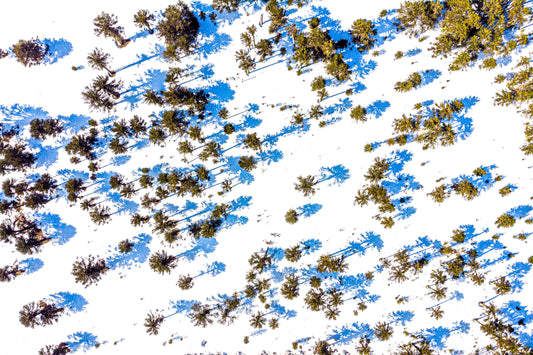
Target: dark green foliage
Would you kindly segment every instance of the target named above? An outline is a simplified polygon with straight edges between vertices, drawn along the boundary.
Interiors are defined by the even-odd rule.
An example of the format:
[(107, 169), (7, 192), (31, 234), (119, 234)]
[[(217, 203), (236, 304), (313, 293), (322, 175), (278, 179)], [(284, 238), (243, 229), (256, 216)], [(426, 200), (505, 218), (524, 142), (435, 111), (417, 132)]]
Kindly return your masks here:
[(207, 305), (203, 305), (199, 303), (195, 303), (191, 308), (191, 312), (190, 312), (189, 316), (194, 326), (201, 326), (205, 328), (207, 325), (213, 323), (212, 317), (214, 316), (214, 310)]
[(377, 35), (375, 28), (371, 21), (363, 19), (357, 19), (352, 25), (350, 32), (352, 36), (352, 40), (354, 43), (359, 45), (358, 50), (362, 52), (371, 49), (375, 43), (375, 39), (372, 37)]
[(151, 143), (161, 146), (163, 145), (167, 137), (167, 135), (162, 127), (157, 126), (151, 128), (148, 133), (148, 136)]
[(16, 55), (17, 61), (21, 63), (25, 66), (29, 66), (38, 65), (42, 62), (48, 51), (48, 46), (40, 42), (38, 38), (29, 40), (21, 40), (16, 44), (13, 45), (12, 52)]
[(19, 313), (19, 319), (22, 324), (26, 327), (44, 326), (54, 324), (52, 323), (57, 322), (61, 314), (65, 309), (57, 307), (55, 305), (42, 300), (37, 303), (31, 302), (25, 305)]
[(357, 105), (351, 110), (350, 115), (351, 118), (357, 121), (366, 121), (366, 116), (367, 112), (366, 108), (360, 105)]
[(149, 264), (151, 269), (161, 274), (170, 273), (172, 269), (176, 267), (177, 258), (173, 256), (169, 255), (164, 251), (158, 251), (153, 254), (149, 259)]
[(96, 135), (90, 134), (79, 134), (72, 137), (70, 142), (65, 146), (65, 151), (70, 155), (78, 155), (88, 160), (94, 160), (96, 157), (95, 153), (92, 151), (96, 145), (97, 141)]
[(154, 31), (151, 27), (151, 23), (156, 20), (155, 16), (148, 11), (143, 9), (144, 10), (139, 10), (134, 16), (134, 22), (135, 24), (138, 28), (148, 30), (150, 34), (154, 34)]
[(272, 42), (267, 39), (261, 39), (256, 45), (257, 50), (259, 55), (259, 61), (262, 62), (268, 57), (273, 55), (273, 49)]
[(128, 240), (130, 239), (125, 239), (119, 243), (118, 250), (122, 253), (128, 253), (132, 251), (133, 249), (134, 243), (130, 241)]
[(253, 150), (262, 152), (261, 140), (258, 138), (257, 133), (253, 133), (251, 134), (247, 134), (247, 135), (243, 141), (243, 144), (249, 148)]
[(282, 285), (280, 291), (283, 297), (284, 297), (288, 299), (292, 299), (296, 298), (299, 294), (299, 278), (293, 273), (292, 273), (285, 277), (285, 280)]
[(309, 175), (305, 177), (300, 176), (298, 177), (298, 181), (295, 185), (295, 189), (302, 192), (305, 197), (316, 194), (315, 193), (315, 187), (318, 183), (315, 176)]
[(79, 178), (72, 178), (67, 181), (65, 185), (65, 188), (68, 194), (68, 197), (67, 197), (69, 201), (76, 202), (79, 197), (80, 197), (79, 194), (84, 191), (85, 191), (86, 187), (83, 186), (83, 182), (84, 181)]
[(210, 158), (212, 158), (213, 163), (217, 163), (220, 156), (220, 153), (221, 147), (219, 143), (213, 141), (211, 142), (206, 143), (203, 149), (200, 153), (198, 158), (202, 161), (206, 161)]
[(317, 271), (321, 273), (327, 272), (330, 273), (341, 273), (345, 272), (348, 266), (345, 262), (345, 257), (343, 256), (339, 257), (335, 257), (328, 254), (321, 256), (318, 261), (317, 267)]
[(327, 61), (326, 69), (327, 73), (335, 77), (338, 81), (343, 82), (349, 79), (352, 72), (349, 67), (345, 62), (341, 53), (336, 53), (331, 56)]
[(18, 264), (16, 262), (12, 265), (7, 265), (3, 267), (0, 268), (0, 282), (9, 282), (13, 279), (25, 272), (25, 270), (20, 268)]
[(379, 322), (374, 326), (373, 331), (374, 329), (374, 333), (375, 337), (381, 341), (385, 341), (389, 339), (392, 335), (393, 333), (393, 328), (388, 324), (384, 322)]
[(108, 206), (98, 206), (97, 204), (89, 214), (91, 219), (94, 224), (100, 225), (108, 223), (111, 217), (110, 210)]
[(495, 223), (496, 224), (498, 228), (508, 228), (514, 226), (514, 225), (516, 221), (514, 217), (512, 215), (508, 214), (502, 214), (502, 215), (498, 217)]
[(469, 181), (466, 178), (456, 183), (451, 186), (452, 190), (453, 190), (457, 193), (456, 194), (460, 195), (466, 200), (471, 200), (478, 196), (479, 194), (479, 190)]
[(51, 119), (44, 119), (35, 118), (30, 123), (30, 133), (33, 138), (43, 140), (47, 138), (47, 136), (51, 136), (55, 137), (63, 131), (63, 127), (61, 122), (57, 119), (49, 118)]
[(279, 5), (277, 0), (270, 0), (267, 4), (265, 9), (269, 15), (271, 21), (269, 27), (269, 33), (273, 33), (277, 31), (286, 25), (287, 21), (286, 15), (286, 11), (283, 7)]
[(187, 276), (183, 275), (181, 275), (178, 281), (178, 287), (183, 290), (187, 290), (192, 288), (194, 284), (193, 279), (193, 278), (188, 275)]
[(257, 163), (254, 157), (252, 156), (243, 156), (239, 158), (239, 160), (238, 164), (240, 168), (248, 172), (250, 172), (257, 167)]
[(117, 25), (118, 21), (115, 15), (109, 14), (103, 12), (93, 20), (95, 34), (98, 36), (102, 35), (107, 38), (113, 38), (118, 46), (120, 47), (124, 46), (127, 42), (123, 36), (123, 27)]
[(302, 249), (301, 251), (300, 246), (299, 244), (293, 247), (285, 249), (285, 258), (290, 262), (296, 262), (301, 258), (302, 254)]
[[(113, 122), (113, 126), (111, 128), (111, 133), (112, 131), (116, 138), (126, 138), (131, 136), (132, 135), (132, 131), (128, 125), (128, 124), (125, 119), (120, 119), (120, 120)], [(136, 116), (138, 120), (138, 118), (136, 115), (135, 118)]]
[(434, 201), (438, 203), (441, 203), (450, 196), (450, 192), (447, 189), (446, 185), (442, 184), (434, 189), (432, 192), (426, 195), (431, 196)]
[(271, 266), (272, 264), (272, 258), (268, 253), (268, 249), (263, 253), (258, 253), (256, 252), (252, 254), (248, 261), (250, 265), (253, 269), (258, 271), (261, 273), (267, 268)]
[(102, 275), (109, 269), (106, 265), (105, 260), (100, 258), (98, 259), (91, 255), (86, 258), (82, 258), (78, 257), (73, 265), (72, 274), (75, 278), (76, 283), (80, 283), (86, 287), (96, 283), (100, 280)]
[(111, 71), (108, 67), (110, 58), (109, 54), (105, 53), (99, 48), (95, 48), (88, 56), (87, 59), (88, 63), (93, 69), (102, 70), (106, 70), (110, 76), (114, 76), (116, 74), (115, 71)]
[(299, 216), (297, 211), (293, 209), (289, 209), (289, 211), (285, 214), (285, 218), (286, 222), (290, 224), (295, 224), (297, 221), (298, 223), (298, 216)]
[(326, 83), (325, 79), (321, 76), (317, 76), (319, 77), (315, 77), (311, 83), (311, 87), (312, 91), (317, 91), (325, 88)]
[(236, 130), (235, 126), (233, 124), (229, 123), (227, 123), (224, 127), (223, 131), (224, 131), (225, 134), (229, 135), (235, 132)]
[(69, 348), (67, 343), (63, 342), (57, 345), (48, 345), (43, 348), (40, 349), (38, 355), (65, 355), (72, 351)]
[(248, 75), (256, 68), (256, 64), (254, 59), (250, 56), (249, 51), (247, 51), (241, 49), (241, 50), (237, 51), (235, 55), (237, 62), (239, 63), (238, 66), (241, 69)]
[(411, 90), (416, 88), (421, 85), (421, 75), (416, 72), (412, 72), (409, 76), (407, 80), (402, 82), (401, 81), (396, 83), (394, 87), (395, 90), (399, 92), (407, 92)]
[(435, 27), (440, 16), (443, 6), (439, 1), (431, 0), (417, 0), (413, 1), (406, 1), (402, 3), (398, 12), (398, 19), (400, 22), (400, 29), (406, 29), (408, 34), (411, 36), (417, 36)]
[(228, 14), (232, 12), (238, 11), (240, 0), (213, 0), (212, 5), (213, 9), (221, 13), (227, 12)]
[(161, 313), (157, 312), (156, 313), (150, 312), (145, 319), (144, 325), (146, 328), (146, 332), (150, 335), (157, 335), (159, 332), (159, 328), (163, 322), (165, 318), (164, 317)]
[(264, 313), (263, 313), (259, 311), (257, 313), (252, 315), (250, 319), (250, 324), (253, 328), (260, 329), (265, 325), (266, 321), (265, 316), (264, 318)]
[(7, 173), (15, 171), (24, 171), (29, 168), (33, 165), (36, 159), (34, 155), (26, 150), (26, 146), (23, 144), (17, 142), (14, 146), (0, 143), (0, 157), (1, 155), (0, 164), (0, 175), (4, 175)]
[(177, 5), (171, 5), (167, 7), (163, 13), (163, 19), (156, 25), (158, 32), (157, 36), (165, 41), (166, 49), (163, 55), (166, 59), (179, 61), (181, 53), (187, 54), (191, 54), (197, 39), (200, 25), (196, 17), (187, 4), (182, 1), (178, 1)]

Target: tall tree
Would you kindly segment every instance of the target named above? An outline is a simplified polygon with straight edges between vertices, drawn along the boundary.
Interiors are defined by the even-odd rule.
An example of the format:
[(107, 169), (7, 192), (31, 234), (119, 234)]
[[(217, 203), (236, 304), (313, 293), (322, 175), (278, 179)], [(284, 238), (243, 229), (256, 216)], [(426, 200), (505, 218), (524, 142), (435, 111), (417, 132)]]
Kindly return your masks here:
[(111, 15), (103, 12), (93, 20), (95, 34), (98, 36), (103, 35), (104, 37), (113, 38), (115, 41), (118, 47), (124, 47), (131, 40), (126, 40), (123, 36), (123, 27), (117, 25), (118, 21), (116, 16), (112, 14)]
[(134, 22), (136, 26), (142, 30), (142, 29), (146, 29), (151, 34), (155, 33), (154, 32), (154, 31), (151, 27), (151, 23), (156, 19), (154, 15), (149, 12), (148, 10), (142, 9), (137, 12), (134, 16)]
[(86, 287), (96, 283), (100, 280), (102, 275), (109, 269), (106, 265), (105, 259), (99, 258), (98, 259), (91, 255), (87, 256), (89, 257), (83, 258), (78, 257), (73, 265), (72, 274), (75, 278), (76, 283), (80, 283)]
[(38, 65), (43, 61), (45, 57), (48, 52), (48, 47), (45, 43), (40, 42), (38, 38), (34, 38), (30, 40), (19, 40), (19, 42), (13, 45), (12, 52), (16, 55), (17, 61), (21, 63), (25, 66), (29, 66)]
[(95, 48), (87, 57), (88, 63), (93, 69), (102, 70), (106, 70), (109, 76), (115, 76), (117, 72), (108, 69), (110, 58), (109, 54), (105, 53), (99, 48)]

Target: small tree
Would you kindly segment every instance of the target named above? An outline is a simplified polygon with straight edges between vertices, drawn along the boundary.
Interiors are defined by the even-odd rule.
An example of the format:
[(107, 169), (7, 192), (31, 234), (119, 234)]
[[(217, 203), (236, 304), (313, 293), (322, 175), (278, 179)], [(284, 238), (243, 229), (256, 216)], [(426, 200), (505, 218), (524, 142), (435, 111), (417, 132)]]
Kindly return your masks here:
[(110, 210), (108, 206), (95, 206), (91, 212), (89, 214), (91, 219), (94, 224), (100, 225), (108, 223), (111, 217)]
[(302, 254), (302, 249), (301, 251), (300, 246), (299, 244), (293, 247), (285, 249), (285, 258), (290, 262), (296, 262), (301, 258)]
[(289, 209), (289, 210), (285, 215), (285, 219), (287, 223), (294, 224), (298, 221), (298, 216), (299, 216), (297, 211), (293, 209)]
[(145, 319), (144, 325), (146, 328), (146, 332), (150, 335), (157, 335), (159, 331), (159, 327), (160, 327), (164, 320), (164, 316), (161, 313), (157, 312), (156, 313), (150, 312)]
[(389, 339), (392, 335), (393, 333), (393, 329), (390, 325), (390, 324), (383, 322), (378, 322), (373, 329), (374, 331), (374, 335), (381, 341), (385, 341)]
[(502, 214), (502, 215), (498, 217), (495, 223), (496, 224), (498, 228), (508, 228), (514, 226), (514, 225), (516, 221), (514, 217), (512, 215), (508, 214)]
[(48, 51), (48, 46), (40, 42), (38, 38), (35, 38), (30, 40), (19, 40), (19, 42), (13, 46), (12, 52), (14, 53), (18, 61), (25, 66), (29, 66), (38, 65), (42, 62)]
[(106, 70), (109, 76), (115, 76), (117, 72), (108, 69), (109, 61), (110, 57), (109, 54), (105, 53), (99, 48), (95, 48), (87, 57), (88, 64), (94, 69), (101, 70)]
[(149, 31), (150, 35), (154, 33), (154, 31), (151, 27), (151, 23), (156, 20), (155, 16), (148, 11), (149, 10), (139, 10), (134, 16), (134, 22), (136, 26), (142, 30), (144, 29)]
[(251, 316), (250, 320), (250, 324), (253, 328), (257, 328), (260, 329), (265, 325), (266, 321), (266, 320), (263, 313), (259, 311), (255, 314)]
[(511, 284), (505, 277), (501, 277), (496, 280), (492, 282), (495, 292), (499, 295), (503, 295), (509, 293), (511, 290)]
[(118, 47), (123, 47), (130, 41), (123, 38), (123, 27), (117, 25), (118, 21), (116, 15), (111, 15), (103, 12), (93, 20), (95, 34), (98, 36), (102, 35), (107, 38), (113, 38), (115, 41)]
[(310, 196), (315, 194), (315, 187), (318, 183), (315, 176), (309, 175), (305, 177), (300, 176), (297, 178), (299, 182), (295, 183), (295, 188), (297, 191), (301, 191), (304, 195), (306, 197)]
[(237, 11), (239, 6), (240, 0), (213, 0), (212, 5), (213, 9), (221, 13), (225, 12), (229, 13)]
[(205, 328), (207, 325), (213, 323), (212, 317), (213, 315), (213, 310), (207, 305), (203, 305), (199, 303), (195, 303), (191, 308), (191, 312), (189, 316), (194, 326), (201, 326)]
[(261, 141), (258, 137), (256, 132), (251, 134), (248, 134), (244, 140), (243, 139), (243, 144), (249, 148), (253, 150), (262, 152), (262, 148)]
[(282, 285), (280, 291), (283, 297), (287, 298), (288, 299), (292, 299), (296, 298), (299, 294), (299, 278), (293, 273), (292, 273), (285, 277), (285, 280)]
[(363, 19), (359, 19), (353, 22), (350, 32), (352, 36), (352, 41), (356, 44), (360, 45), (358, 50), (362, 52), (371, 49), (375, 43), (375, 39), (372, 37), (377, 35), (375, 28), (371, 21)]
[(169, 255), (164, 251), (158, 251), (151, 256), (149, 260), (150, 268), (156, 272), (162, 274), (166, 273), (170, 273), (172, 269), (176, 267), (177, 257)]
[(358, 105), (351, 110), (350, 115), (351, 118), (357, 121), (366, 121), (366, 116), (367, 112), (366, 108), (360, 105)]
[(43, 348), (40, 349), (38, 355), (65, 355), (72, 351), (69, 348), (67, 343), (63, 342), (57, 345), (48, 345)]
[(80, 283), (86, 287), (98, 282), (103, 274), (109, 269), (106, 265), (105, 260), (100, 258), (98, 259), (91, 255), (86, 258), (77, 258), (73, 265), (72, 275), (74, 275), (76, 283)]
[(128, 253), (132, 251), (133, 249), (134, 243), (130, 241), (127, 238), (119, 243), (118, 250), (122, 253)]

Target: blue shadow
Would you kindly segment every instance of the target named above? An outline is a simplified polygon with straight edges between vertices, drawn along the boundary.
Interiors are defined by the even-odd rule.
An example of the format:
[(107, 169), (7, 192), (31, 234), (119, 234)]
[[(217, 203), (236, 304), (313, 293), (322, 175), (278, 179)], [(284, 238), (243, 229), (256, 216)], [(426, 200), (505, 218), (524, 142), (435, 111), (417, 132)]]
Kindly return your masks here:
[(24, 274), (30, 274), (35, 272), (41, 269), (44, 265), (43, 261), (37, 258), (27, 258), (18, 263), (22, 269), (24, 269)]
[(56, 63), (59, 59), (63, 58), (71, 53), (73, 49), (73, 47), (71, 43), (62, 38), (60, 39), (45, 39), (41, 42), (48, 46), (48, 52), (46, 56), (43, 61), (44, 64), (52, 64)]
[(35, 162), (35, 166), (38, 167), (44, 167), (48, 168), (57, 161), (58, 157), (58, 149), (60, 148), (56, 148), (49, 146), (40, 146), (40, 148), (37, 153), (36, 155), (37, 161)]
[(377, 118), (381, 117), (386, 110), (390, 107), (390, 103), (387, 101), (377, 100), (369, 105), (366, 109), (368, 114), (374, 115)]
[(320, 204), (307, 204), (302, 206), (297, 209), (300, 216), (307, 218), (317, 213), (321, 208), (322, 210), (322, 205)]
[(421, 85), (419, 86), (424, 86), (430, 84), (441, 76), (442, 72), (438, 70), (430, 69), (432, 70), (426, 70), (420, 73), (421, 77)]
[(331, 185), (335, 184), (339, 185), (346, 181), (346, 180), (350, 178), (349, 169), (342, 165), (343, 164), (339, 164), (331, 167), (320, 167), (321, 174), (320, 178), (318, 182), (320, 183), (328, 180), (332, 180)]
[(66, 342), (71, 352), (75, 352), (79, 350), (83, 350), (85, 351), (95, 346), (99, 343), (96, 336), (90, 333), (86, 332), (77, 332), (68, 336), (68, 341)]
[(126, 267), (131, 268), (132, 265), (137, 263), (140, 264), (144, 263), (148, 259), (150, 251), (148, 245), (152, 239), (150, 235), (144, 234), (140, 234), (129, 241), (133, 243), (133, 249), (128, 253), (122, 253), (118, 251), (118, 246), (115, 250), (115, 254), (111, 256), (106, 259), (106, 264), (110, 266), (113, 270), (119, 267)]
[(58, 215), (47, 213), (39, 215), (40, 223), (43, 228), (48, 236), (56, 241), (60, 245), (67, 243), (76, 233), (76, 227), (61, 222), (61, 217)]
[(78, 294), (69, 292), (58, 292), (50, 296), (54, 301), (55, 305), (62, 308), (67, 308), (73, 312), (78, 312), (83, 311), (88, 303), (85, 298)]

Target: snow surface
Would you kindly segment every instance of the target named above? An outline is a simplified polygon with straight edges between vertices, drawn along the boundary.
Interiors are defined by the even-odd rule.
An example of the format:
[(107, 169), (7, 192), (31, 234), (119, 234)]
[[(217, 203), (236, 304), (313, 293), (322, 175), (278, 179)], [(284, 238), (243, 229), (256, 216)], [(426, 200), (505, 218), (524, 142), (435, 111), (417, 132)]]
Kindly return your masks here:
[[(204, 69), (204, 75), (185, 85), (210, 91), (214, 114), (224, 105), (230, 110), (230, 122), (243, 127), (226, 141), (217, 118), (208, 117), (202, 127), (207, 138), (221, 141), (226, 159), (254, 153), (242, 146), (238, 137), (256, 131), (260, 137), (279, 136), (265, 147), (265, 157), (249, 179), (235, 186), (231, 192), (218, 197), (219, 182), (235, 175), (224, 162), (206, 165), (217, 179), (201, 198), (168, 198), (164, 203), (175, 209), (179, 218), (195, 215), (214, 203), (233, 201), (238, 206), (215, 240), (189, 241), (170, 249), (148, 227), (132, 228), (128, 212), (136, 209), (140, 194), (127, 203), (99, 182), (88, 191), (116, 211), (108, 225), (96, 226), (79, 206), (70, 207), (65, 197), (50, 202), (40, 214), (54, 241), (44, 246), (41, 252), (25, 259), (8, 244), (0, 248), (1, 266), (20, 260), (33, 271), (0, 285), (1, 354), (36, 354), (41, 347), (66, 341), (73, 351), (101, 354), (257, 353), (288, 351), (296, 340), (305, 354), (319, 338), (353, 354), (359, 337), (378, 321), (394, 321), (394, 338), (388, 342), (371, 341), (376, 355), (389, 353), (406, 338), (401, 330), (424, 333), (438, 350), (453, 349), (466, 353), (487, 342), (474, 320), (481, 312), (478, 302), (496, 296), (490, 285), (475, 286), (469, 281), (447, 282), (449, 300), (443, 304), (444, 318), (436, 322), (425, 309), (438, 303), (427, 296), (428, 273), (402, 284), (389, 282), (387, 272), (375, 273), (374, 281), (361, 284), (361, 273), (378, 270), (379, 258), (389, 256), (404, 246), (429, 247), (423, 240), (448, 242), (453, 228), (472, 226), (475, 240), (488, 240), (499, 231), (493, 223), (499, 215), (518, 206), (531, 206), (531, 161), (518, 150), (523, 143), (523, 119), (513, 107), (493, 107), (493, 96), (500, 87), (492, 81), (497, 74), (510, 72), (519, 55), (530, 55), (530, 47), (514, 54), (512, 60), (490, 72), (474, 67), (462, 72), (448, 72), (449, 59), (433, 58), (427, 49), (437, 32), (432, 31), (424, 42), (394, 31), (385, 20), (380, 28), (379, 57), (351, 51), (354, 74), (349, 82), (339, 85), (332, 82), (326, 87), (331, 96), (321, 103), (327, 112), (325, 128), (309, 120), (303, 129), (289, 129), (293, 110), (280, 111), (281, 105), (295, 105), (303, 113), (316, 103), (316, 94), (309, 89), (312, 78), (326, 74), (321, 63), (309, 66), (300, 77), (287, 69), (287, 57), (273, 56), (247, 77), (237, 66), (233, 54), (242, 47), (238, 36), (248, 25), (258, 25), (261, 9), (250, 3), (236, 15), (224, 15), (215, 30), (208, 19), (202, 23), (204, 48), (178, 65)], [(156, 109), (143, 103), (140, 95), (148, 88), (162, 90), (168, 65), (161, 57), (161, 41), (133, 27), (133, 13), (145, 8), (160, 15), (169, 1), (101, 1), (70, 2), (58, 1), (3, 1), (0, 47), (6, 49), (22, 38), (40, 37), (54, 50), (47, 64), (26, 69), (11, 56), (0, 61), (1, 120), (26, 126), (34, 117), (63, 119), (67, 130), (57, 139), (28, 143), (40, 158), (33, 173), (49, 172), (62, 183), (74, 172), (87, 171), (85, 162), (74, 167), (61, 146), (92, 117), (106, 125), (120, 118), (130, 119), (135, 114), (147, 119)], [(453, 100), (471, 97), (472, 104), (465, 114), (472, 126), (454, 146), (425, 150), (414, 142), (402, 147), (382, 145), (372, 153), (362, 151), (365, 144), (385, 141), (392, 133), (392, 120), (411, 111), (416, 102)], [(310, 286), (302, 285), (298, 299), (286, 300), (278, 292), (283, 275), (294, 269), (298, 275), (310, 275), (320, 255), (338, 252), (357, 244), (364, 250), (349, 256), (341, 314), (337, 320), (327, 320), (323, 313), (306, 309), (303, 299)], [(376, 156), (402, 160), (401, 173), (411, 175), (422, 188), (394, 196), (411, 196), (409, 218), (396, 218), (393, 229), (386, 229), (373, 218), (378, 208), (353, 206), (353, 196), (365, 182), (363, 176)], [(268, 247), (277, 251), (272, 276), (272, 307), (266, 311), (257, 298), (239, 309), (237, 321), (230, 327), (215, 323), (205, 328), (194, 328), (186, 314), (194, 301), (210, 304), (243, 289), (250, 255)], [(397, 10), (401, 0), (370, 1), (321, 0), (290, 14), (290, 21), (302, 21), (318, 14), (329, 27), (334, 39), (349, 38), (348, 29), (356, 18), (377, 19), (380, 9)], [(112, 55), (112, 66), (125, 85), (124, 101), (110, 115), (90, 112), (79, 94), (98, 73), (87, 66), (86, 55), (97, 46)], [(186, 167), (176, 149), (178, 139), (171, 138), (163, 148), (147, 144), (127, 153), (128, 158), (117, 159), (105, 151), (98, 182), (118, 171), (132, 180), (138, 177), (140, 167)], [(491, 174), (505, 176), (468, 202), (455, 195), (439, 205), (426, 196), (442, 177), (448, 183), (480, 166), (493, 167)], [(500, 239), (507, 249), (494, 249), (483, 257), (495, 262), (485, 269), (489, 281), (525, 264), (533, 253), (530, 243), (513, 239), (512, 235), (529, 230), (523, 218)], [(31, 329), (19, 324), (18, 313), (24, 304), (46, 298), (69, 308), (55, 325)], [(520, 304), (525, 309), (526, 327), (519, 329), (523, 343), (533, 346), (531, 303), (533, 287), (525, 266), (512, 293), (494, 299), (498, 306)], [(86, 288), (76, 283), (70, 273), (76, 256), (99, 255), (114, 265), (97, 285)], [(92, 20), (103, 11), (116, 14), (128, 37), (137, 37), (126, 48), (118, 49), (112, 40), (94, 36)], [(158, 275), (148, 267), (148, 255), (163, 248), (176, 255), (192, 250), (169, 275)], [(394, 82), (406, 79), (409, 72), (433, 70), (425, 85), (406, 94), (393, 91)], [(280, 328), (256, 330), (249, 325), (249, 316), (260, 309), (279, 318)], [(293, 188), (299, 175), (313, 175), (323, 178), (315, 195), (307, 198)], [(312, 249), (295, 265), (281, 258), (283, 249), (307, 240)], [(143, 325), (147, 312), (159, 309), (166, 317), (157, 336), (148, 336)], [(359, 104), (372, 108), (369, 121), (363, 123), (350, 120), (350, 108)], [(131, 260), (120, 258), (116, 245), (126, 237), (137, 243)], [(290, 207), (306, 213), (294, 226), (286, 223), (283, 216)], [(179, 275), (197, 276), (193, 289), (184, 291), (176, 286)], [(352, 298), (365, 290), (368, 308), (354, 316), (358, 301)], [(518, 187), (511, 195), (502, 198), (497, 191), (508, 183)], [(193, 2), (193, 9), (209, 9), (209, 2)], [(256, 38), (269, 38), (266, 25), (259, 29)], [(395, 61), (394, 54), (399, 50), (414, 54)], [(395, 296), (408, 296), (409, 302), (398, 305)], [(345, 96), (346, 89), (354, 87), (355, 95)], [(505, 258), (506, 251), (516, 253), (513, 259)], [(426, 270), (440, 263), (437, 257)], [(334, 276), (328, 285), (339, 285)], [(73, 72), (71, 66), (85, 67)]]

